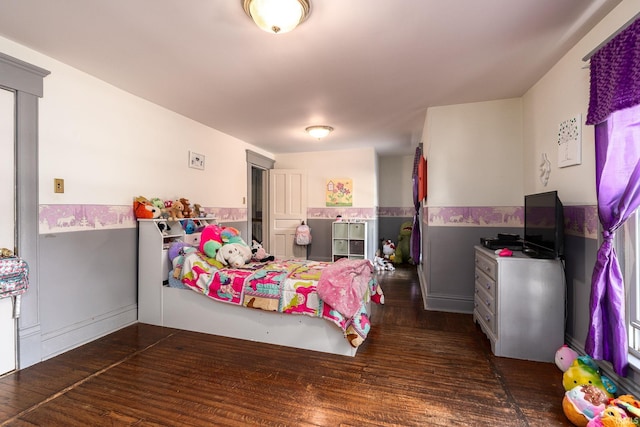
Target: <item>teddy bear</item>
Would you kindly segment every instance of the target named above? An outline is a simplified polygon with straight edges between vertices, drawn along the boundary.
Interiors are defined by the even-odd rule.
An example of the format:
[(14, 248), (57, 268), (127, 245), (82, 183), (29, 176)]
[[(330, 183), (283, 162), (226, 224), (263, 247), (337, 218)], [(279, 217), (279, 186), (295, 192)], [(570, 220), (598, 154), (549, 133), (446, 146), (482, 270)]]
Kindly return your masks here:
[(201, 218), (205, 217), (205, 215), (201, 205), (197, 203), (196, 202), (193, 206), (193, 217), (196, 218)]
[(180, 200), (174, 200), (169, 210), (169, 215), (168, 219), (173, 221), (184, 218), (183, 209), (184, 211), (184, 206), (181, 202)]
[(190, 205), (190, 201), (185, 198), (181, 198), (178, 200), (182, 203), (183, 207), (183, 217), (186, 218), (191, 218), (193, 217), (193, 213), (192, 209)]
[(273, 261), (275, 259), (274, 256), (268, 254), (260, 242), (259, 242), (254, 239), (251, 246), (252, 257), (252, 261), (261, 262)]

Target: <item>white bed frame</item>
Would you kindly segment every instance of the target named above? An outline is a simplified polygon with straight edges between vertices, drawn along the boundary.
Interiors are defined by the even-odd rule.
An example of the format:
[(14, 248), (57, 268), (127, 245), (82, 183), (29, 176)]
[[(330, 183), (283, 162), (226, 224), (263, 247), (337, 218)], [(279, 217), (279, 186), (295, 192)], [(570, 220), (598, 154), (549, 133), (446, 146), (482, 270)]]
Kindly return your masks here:
[(352, 347), (346, 339), (342, 330), (336, 325), (325, 319), (302, 315), (278, 313), (238, 306), (216, 301), (188, 289), (173, 288), (159, 284), (155, 289), (139, 289), (138, 318), (139, 322), (168, 327), (260, 342), (354, 357), (357, 349)]
[(340, 328), (328, 320), (304, 315), (285, 314), (238, 306), (213, 300), (190, 289), (171, 288), (162, 284), (168, 277), (170, 267), (165, 242), (174, 238), (198, 245), (200, 233), (185, 235), (179, 223), (169, 221), (173, 234), (163, 235), (156, 225), (162, 220), (138, 220), (138, 321), (143, 323), (273, 344), (350, 356), (355, 356), (357, 350), (350, 345)]

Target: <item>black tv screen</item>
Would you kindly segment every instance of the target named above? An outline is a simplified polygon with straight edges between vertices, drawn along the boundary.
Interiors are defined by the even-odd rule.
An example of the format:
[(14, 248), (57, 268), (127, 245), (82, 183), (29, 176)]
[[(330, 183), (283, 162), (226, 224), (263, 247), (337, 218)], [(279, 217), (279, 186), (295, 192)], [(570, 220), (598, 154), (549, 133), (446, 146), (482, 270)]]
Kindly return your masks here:
[(524, 234), (523, 251), (529, 256), (541, 258), (557, 258), (563, 256), (564, 234), (564, 225), (563, 206), (557, 195), (557, 191), (551, 191), (549, 192), (527, 195), (526, 194), (524, 202)]

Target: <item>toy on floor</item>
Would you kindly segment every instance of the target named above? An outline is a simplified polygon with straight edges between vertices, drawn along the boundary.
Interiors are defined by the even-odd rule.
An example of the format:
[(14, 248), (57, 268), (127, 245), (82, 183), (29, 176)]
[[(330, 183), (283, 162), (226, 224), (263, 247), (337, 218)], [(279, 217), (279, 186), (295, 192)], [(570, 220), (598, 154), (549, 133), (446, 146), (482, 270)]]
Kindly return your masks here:
[(631, 395), (622, 395), (615, 399), (610, 400), (605, 409), (598, 415), (589, 421), (586, 425), (588, 427), (637, 427), (640, 423), (640, 403)]
[(383, 242), (382, 248), (383, 258), (392, 262), (394, 261), (395, 257), (396, 246), (395, 245), (391, 240), (387, 240)]
[(380, 252), (378, 251), (374, 257), (374, 267), (375, 271), (395, 271), (395, 267), (393, 266), (392, 262), (381, 257), (380, 256)]
[(562, 372), (566, 372), (569, 368), (573, 362), (578, 356), (577, 352), (572, 349), (565, 344), (556, 351), (555, 358), (555, 364)]
[(602, 375), (598, 366), (590, 356), (585, 355), (577, 357), (563, 374), (563, 385), (566, 391), (568, 391), (577, 386), (582, 385), (593, 385), (604, 390), (607, 397), (612, 398), (617, 390), (617, 386), (607, 377)]
[(408, 221), (401, 224), (400, 232), (398, 238), (398, 244), (396, 245), (395, 258), (393, 262), (396, 264), (409, 263), (413, 263), (410, 253), (410, 243), (412, 231), (412, 222)]
[(262, 244), (254, 239), (251, 246), (252, 257), (252, 261), (259, 262), (263, 262), (272, 261), (276, 258), (272, 255), (269, 255), (263, 247)]

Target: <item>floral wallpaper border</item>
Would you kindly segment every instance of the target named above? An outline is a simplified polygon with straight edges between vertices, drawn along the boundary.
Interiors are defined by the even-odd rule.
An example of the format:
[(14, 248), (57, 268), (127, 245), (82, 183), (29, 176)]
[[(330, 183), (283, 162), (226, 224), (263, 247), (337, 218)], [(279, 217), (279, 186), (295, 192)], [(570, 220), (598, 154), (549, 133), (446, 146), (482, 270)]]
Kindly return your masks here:
[[(460, 227), (515, 227), (522, 228), (524, 224), (524, 208), (520, 206), (503, 207), (423, 207), (423, 222), (429, 226)], [(564, 206), (564, 212), (565, 234), (592, 239), (598, 239), (598, 222), (597, 205), (582, 205), (580, 206)]]
[(307, 215), (308, 219), (334, 219), (339, 215), (346, 219), (373, 219), (377, 218), (376, 209), (374, 208), (365, 208), (343, 207), (326, 207), (322, 208), (307, 208)]
[[(131, 205), (107, 205), (73, 204), (57, 205), (46, 204), (39, 206), (39, 234), (86, 231), (105, 229), (136, 228), (136, 221)], [(247, 220), (247, 208), (224, 208), (204, 207), (205, 212), (212, 214), (219, 222), (239, 222)]]

